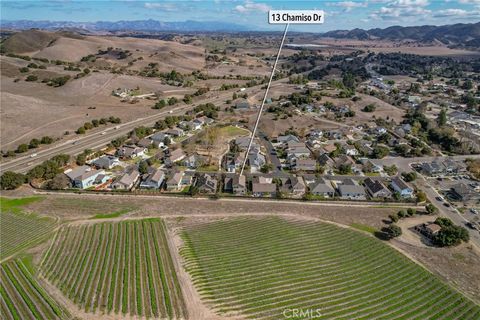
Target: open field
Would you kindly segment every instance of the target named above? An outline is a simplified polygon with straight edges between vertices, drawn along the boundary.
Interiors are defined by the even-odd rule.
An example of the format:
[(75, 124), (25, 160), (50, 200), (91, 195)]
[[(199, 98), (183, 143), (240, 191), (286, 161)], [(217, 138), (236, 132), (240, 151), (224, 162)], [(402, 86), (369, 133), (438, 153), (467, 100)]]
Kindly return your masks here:
[(19, 259), (14, 259), (0, 265), (1, 275), (1, 294), (0, 307), (2, 318), (7, 320), (34, 319), (69, 319), (71, 318), (67, 311), (56, 302), (54, 300), (36, 280), (23, 262)]
[(46, 239), (56, 226), (54, 219), (46, 217), (41, 217), (32, 213), (28, 214), (22, 211), (21, 207), (39, 200), (39, 198), (31, 197), (32, 198), (14, 199), (0, 198), (1, 215), (0, 232), (0, 236), (1, 240), (0, 245), (0, 258), (3, 259), (35, 245)]
[(58, 233), (50, 249), (46, 251), (41, 266), (42, 274), (80, 308), (87, 312), (99, 314), (118, 314), (162, 318), (187, 318), (187, 313), (168, 247), (164, 223), (160, 218), (116, 223), (93, 223), (64, 227)]
[[(186, 228), (183, 234), (185, 245), (181, 252), (186, 261), (185, 265), (204, 301), (215, 309), (217, 313), (225, 315), (241, 315), (253, 319), (278, 319), (287, 310), (296, 309), (321, 313), (320, 319), (340, 318), (344, 319), (371, 318), (394, 319), (477, 319), (480, 314), (480, 307), (450, 288), (428, 272), (380, 241), (357, 232), (318, 222), (288, 222), (279, 218), (272, 217), (256, 219), (243, 218), (224, 220)], [(308, 318), (311, 314), (298, 318)]]

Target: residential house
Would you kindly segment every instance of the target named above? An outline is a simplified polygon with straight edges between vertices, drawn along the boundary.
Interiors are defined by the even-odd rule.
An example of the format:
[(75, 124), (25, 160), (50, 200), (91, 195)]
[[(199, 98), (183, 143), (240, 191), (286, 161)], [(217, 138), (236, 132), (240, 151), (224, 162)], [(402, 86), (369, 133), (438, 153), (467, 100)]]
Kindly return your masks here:
[(135, 169), (126, 172), (115, 181), (111, 184), (112, 189), (121, 190), (131, 190), (135, 185), (139, 179), (140, 177), (140, 173)]
[(261, 154), (259, 149), (252, 149), (249, 154), (247, 158), (247, 162), (250, 167), (250, 171), (253, 172), (251, 173), (260, 171), (261, 167), (266, 164), (265, 155)]
[(291, 134), (287, 134), (289, 135), (284, 135), (280, 136), (276, 139), (278, 144), (281, 144), (286, 145), (291, 142), (295, 142), (298, 143), (300, 142), (299, 138)]
[(364, 187), (357, 184), (354, 180), (350, 179), (347, 179), (343, 181), (343, 183), (338, 185), (337, 188), (341, 199), (356, 200), (366, 200), (366, 193)]
[(477, 191), (473, 188), (469, 186), (464, 183), (460, 183), (455, 185), (451, 188), (451, 193), (453, 197), (461, 201), (467, 202), (480, 200), (480, 192)]
[(169, 138), (171, 137), (164, 132), (158, 132), (151, 136), (150, 139), (151, 139), (154, 146), (158, 148), (160, 147), (164, 147), (165, 145), (165, 139), (167, 138), (171, 139)]
[(347, 155), (340, 155), (334, 159), (335, 165), (337, 169), (341, 167), (342, 166), (351, 165), (349, 166), (353, 166), (355, 165), (355, 161), (349, 156)]
[(243, 157), (240, 153), (235, 155), (229, 154), (227, 154), (225, 158), (225, 169), (228, 171), (226, 172), (234, 173), (239, 169), (242, 164), (242, 161)]
[(329, 155), (325, 153), (318, 156), (317, 162), (323, 167), (328, 167), (330, 168), (334, 166), (335, 164), (335, 162), (328, 156)]
[(344, 144), (343, 148), (345, 152), (346, 155), (351, 156), (357, 156), (359, 153), (357, 149), (352, 145), (347, 145), (349, 144), (345, 145)]
[(76, 188), (85, 189), (105, 182), (109, 179), (105, 174), (105, 170), (99, 170), (93, 169), (90, 167), (85, 165), (76, 168), (68, 170), (64, 172), (71, 181), (73, 187)]
[(412, 198), (414, 195), (414, 189), (410, 186), (398, 176), (392, 179), (391, 183), (391, 187), (392, 187), (394, 191), (399, 193), (401, 197), (406, 198)]
[(181, 179), (181, 186), (188, 186), (192, 185), (192, 183), (194, 176), (195, 172), (193, 171), (185, 171), (184, 174)]
[(182, 182), (182, 177), (184, 176), (184, 172), (182, 171), (178, 171), (180, 172), (176, 172), (167, 180), (166, 185), (166, 189), (169, 191), (177, 191), (181, 188)]
[(290, 176), (287, 180), (285, 186), (288, 190), (288, 191), (296, 196), (300, 196), (304, 194), (306, 189), (306, 187), (302, 177), (292, 176)]
[(195, 185), (201, 193), (216, 193), (217, 189), (217, 185), (218, 183), (216, 178), (210, 174), (202, 173), (197, 176), (195, 183)]
[(141, 139), (135, 144), (140, 147), (147, 148), (151, 145), (152, 145), (153, 141), (151, 139), (147, 138), (142, 138), (144, 139)]
[(291, 157), (300, 158), (304, 157), (308, 158), (311, 154), (310, 150), (306, 147), (305, 143), (295, 143), (290, 142), (288, 145), (287, 153), (287, 157)]
[(300, 171), (315, 171), (316, 169), (317, 163), (315, 160), (311, 159), (296, 159), (292, 168), (293, 170)]
[[(235, 139), (235, 143), (241, 150), (245, 150), (247, 149), (250, 142), (250, 137), (239, 137)], [(257, 141), (253, 140), (255, 141), (252, 142), (251, 149), (260, 149), (260, 146)]]
[(117, 155), (123, 158), (130, 159), (144, 156), (146, 149), (142, 147), (128, 145), (124, 145), (117, 150)]
[(272, 183), (259, 183), (253, 182), (252, 185), (252, 192), (253, 196), (258, 197), (275, 196), (276, 194), (276, 185)]
[(375, 180), (371, 178), (368, 178), (364, 180), (364, 184), (367, 191), (371, 198), (390, 198), (392, 195), (391, 191), (381, 182), (379, 180)]
[(337, 149), (336, 145), (332, 143), (331, 144), (327, 144), (322, 147), (322, 148), (324, 152), (324, 153), (329, 154), (332, 152), (336, 151)]
[(190, 156), (185, 158), (183, 161), (183, 165), (191, 169), (195, 169), (201, 166), (202, 166), (205, 161), (204, 157), (201, 156), (197, 154), (194, 154)]
[(246, 177), (243, 175), (234, 174), (236, 175), (226, 176), (224, 180), (224, 191), (226, 192), (230, 192), (237, 195), (244, 195), (246, 192)]
[(140, 187), (142, 188), (155, 189), (159, 189), (164, 181), (165, 177), (165, 176), (164, 172), (159, 169), (155, 169), (157, 170), (151, 170), (151, 172), (147, 174), (145, 178), (141, 180)]
[(92, 165), (99, 169), (110, 169), (116, 166), (120, 165), (120, 163), (119, 158), (110, 155), (106, 155), (101, 157), (100, 157), (92, 161)]
[(166, 133), (166, 134), (173, 137), (180, 137), (185, 135), (185, 133), (182, 129), (178, 128), (172, 128), (174, 129), (170, 129), (164, 132)]
[(182, 149), (179, 148), (171, 151), (170, 151), (169, 155), (169, 159), (172, 163), (183, 160), (186, 156)]
[(310, 193), (317, 196), (321, 196), (326, 198), (330, 198), (334, 197), (335, 193), (335, 191), (330, 181), (322, 178), (318, 178), (312, 183), (308, 185), (309, 187)]

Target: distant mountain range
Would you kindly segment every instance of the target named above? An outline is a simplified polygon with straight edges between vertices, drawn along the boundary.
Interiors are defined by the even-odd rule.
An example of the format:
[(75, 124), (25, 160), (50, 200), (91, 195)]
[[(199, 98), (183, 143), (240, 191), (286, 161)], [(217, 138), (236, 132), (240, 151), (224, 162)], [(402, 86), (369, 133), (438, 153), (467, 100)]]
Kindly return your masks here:
[(346, 30), (337, 30), (324, 33), (322, 37), (329, 37), (341, 39), (352, 39), (367, 40), (371, 39), (402, 40), (410, 40), (424, 42), (440, 42), (444, 44), (468, 46), (477, 47), (480, 40), (480, 22), (473, 24), (459, 24), (439, 26), (434, 26), (430, 25), (406, 27), (398, 26), (394, 26), (383, 29), (378, 28), (367, 30), (360, 29)]
[(249, 31), (247, 27), (233, 23), (206, 21), (198, 21), (170, 22), (162, 22), (150, 19), (148, 20), (122, 21), (108, 22), (110, 21), (84, 22), (60, 21), (48, 21), (50, 20), (41, 21), (23, 20), (11, 21), (5, 20), (0, 22), (1, 29), (25, 30), (34, 28), (47, 30), (72, 29), (90, 31), (154, 31), (187, 32), (197, 31), (202, 32), (212, 31), (225, 32), (234, 32)]
[[(110, 21), (86, 22), (58, 21), (37, 21), (25, 20), (11, 21), (5, 20), (0, 22), (1, 29), (25, 30), (34, 28), (46, 30), (72, 30), (77, 32), (132, 31), (146, 31), (185, 32), (232, 32), (253, 31), (246, 26), (225, 22), (201, 21), (165, 22), (150, 19), (148, 20), (124, 21), (108, 22)], [(423, 42), (440, 42), (448, 45), (470, 47), (479, 47), (480, 39), (480, 22), (473, 24), (458, 24), (439, 26), (434, 26), (430, 25), (405, 27), (399, 26), (394, 26), (383, 29), (378, 28), (366, 30), (362, 29), (344, 30), (337, 30), (324, 33), (319, 36), (324, 37), (343, 39), (373, 40), (375, 39), (388, 40), (409, 40)]]

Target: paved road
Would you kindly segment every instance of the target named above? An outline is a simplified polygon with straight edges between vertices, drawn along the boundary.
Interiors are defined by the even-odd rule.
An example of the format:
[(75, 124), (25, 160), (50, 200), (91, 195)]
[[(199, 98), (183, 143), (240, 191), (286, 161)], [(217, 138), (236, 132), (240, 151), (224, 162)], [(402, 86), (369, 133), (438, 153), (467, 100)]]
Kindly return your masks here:
[(280, 161), (276, 153), (276, 150), (272, 144), (264, 133), (260, 131), (258, 131), (258, 136), (262, 139), (263, 143), (267, 150), (268, 156), (268, 157), (273, 165), (274, 169), (273, 167), (274, 172), (278, 172), (281, 171), (282, 166)]
[[(447, 208), (442, 203), (435, 198), (441, 196), (422, 174), (418, 174), (419, 178), (415, 182), (417, 186), (420, 190), (424, 191), (429, 201), (437, 207), (441, 216), (447, 217), (458, 225), (466, 227), (465, 223), (469, 221), (455, 208), (451, 207)], [(384, 165), (390, 165), (395, 164), (398, 168), (400, 172), (407, 172), (412, 171), (411, 164), (416, 163), (428, 162), (436, 159), (440, 157), (418, 157), (416, 158), (390, 158), (386, 159), (372, 160), (375, 164)], [(470, 234), (471, 242), (478, 246), (480, 249), (480, 234), (478, 231), (467, 228)], [(457, 160), (464, 160), (468, 158), (476, 159), (480, 158), (480, 155), (469, 155), (467, 156), (451, 156), (450, 159)]]
[[(47, 149), (36, 151), (36, 156), (32, 158), (28, 155), (16, 158), (11, 161), (0, 164), (0, 171), (14, 171), (23, 173), (55, 155), (63, 153), (65, 154), (74, 155), (81, 153), (86, 149), (96, 149), (104, 146), (114, 139), (127, 134), (136, 127), (143, 125), (152, 125), (156, 122), (172, 112), (172, 115), (177, 115), (191, 108), (192, 107), (183, 105), (161, 112), (149, 117), (137, 119), (133, 121), (119, 125), (119, 129), (110, 128), (100, 131), (94, 132), (83, 137), (76, 138), (53, 145)], [(105, 135), (101, 133), (106, 132)]]

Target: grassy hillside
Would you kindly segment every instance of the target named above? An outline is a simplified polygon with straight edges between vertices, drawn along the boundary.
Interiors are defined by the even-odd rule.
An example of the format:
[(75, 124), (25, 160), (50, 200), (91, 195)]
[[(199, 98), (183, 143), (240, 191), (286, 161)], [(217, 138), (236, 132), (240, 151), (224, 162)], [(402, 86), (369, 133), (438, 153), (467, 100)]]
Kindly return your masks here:
[(55, 33), (41, 31), (39, 30), (29, 30), (16, 33), (3, 42), (2, 46), (6, 52), (19, 54), (24, 53), (32, 52), (40, 50), (48, 46), (54, 42), (58, 37)]
[(187, 261), (186, 266), (203, 298), (208, 303), (220, 314), (242, 314), (249, 319), (278, 319), (291, 314), (293, 309), (304, 311), (295, 320), (321, 315), (318, 319), (439, 319), (479, 319), (480, 307), (443, 283), (430, 273), (380, 241), (357, 232), (322, 223), (293, 223), (274, 217), (258, 219), (238, 218), (187, 228), (183, 234), (185, 246), (181, 253)]

